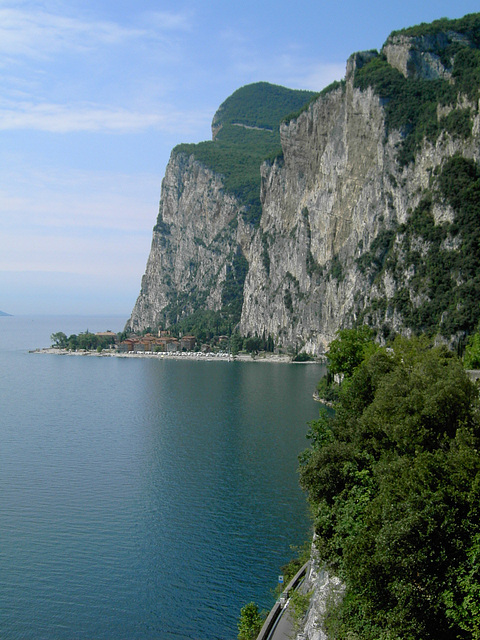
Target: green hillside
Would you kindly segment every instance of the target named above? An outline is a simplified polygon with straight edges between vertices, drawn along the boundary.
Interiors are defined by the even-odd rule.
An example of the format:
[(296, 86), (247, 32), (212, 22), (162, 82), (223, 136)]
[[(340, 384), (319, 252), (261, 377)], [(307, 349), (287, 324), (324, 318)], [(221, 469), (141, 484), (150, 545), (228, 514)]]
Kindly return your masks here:
[(316, 95), (313, 91), (295, 90), (263, 82), (247, 85), (234, 92), (219, 108), (213, 119), (213, 126), (239, 123), (250, 126), (278, 130), (279, 123), (288, 114), (296, 111)]
[[(341, 333), (331, 346), (335, 354), (329, 364), (332, 373), (341, 370), (345, 377), (334, 412), (322, 414), (319, 420), (311, 423), (310, 446), (301, 457), (301, 484), (308, 493), (314, 519), (317, 549), (322, 560), (345, 584), (345, 593), (342, 602), (331, 600), (327, 605), (326, 623), (329, 640), (474, 640), (480, 637), (480, 537), (478, 527), (480, 512), (480, 426), (478, 412), (478, 391), (465, 373), (460, 361), (444, 346), (432, 348), (427, 340), (398, 338), (387, 348), (380, 348), (373, 343), (365, 343), (365, 335), (349, 330)], [(352, 355), (358, 356), (355, 366), (350, 366)]]
[(291, 113), (298, 111), (317, 94), (309, 91), (293, 90), (263, 82), (241, 87), (222, 104), (213, 119), (213, 128), (218, 129), (214, 140), (202, 142), (198, 144), (181, 144), (174, 148), (173, 154), (193, 154), (197, 160), (216, 172), (223, 175), (226, 190), (235, 195), (246, 207), (245, 220), (253, 225), (257, 225), (261, 216), (260, 193), (260, 165), (265, 160), (277, 156), (281, 151), (279, 131), (280, 121)]

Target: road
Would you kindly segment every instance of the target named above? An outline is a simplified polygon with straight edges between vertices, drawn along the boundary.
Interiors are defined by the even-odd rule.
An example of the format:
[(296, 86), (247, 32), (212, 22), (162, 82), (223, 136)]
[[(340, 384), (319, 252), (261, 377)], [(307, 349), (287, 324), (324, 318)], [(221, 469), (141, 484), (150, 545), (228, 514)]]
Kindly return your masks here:
[(292, 640), (294, 633), (294, 626), (288, 611), (288, 602), (287, 605), (278, 621), (276, 625), (269, 636), (268, 635), (268, 640)]
[[(294, 633), (294, 625), (288, 611), (289, 603), (289, 599), (283, 609), (282, 609), (279, 599), (275, 604), (268, 616), (258, 636), (257, 640), (292, 640)], [(310, 562), (306, 562), (303, 566), (292, 579), (286, 588), (284, 594), (290, 593), (297, 588), (302, 588), (302, 583)]]

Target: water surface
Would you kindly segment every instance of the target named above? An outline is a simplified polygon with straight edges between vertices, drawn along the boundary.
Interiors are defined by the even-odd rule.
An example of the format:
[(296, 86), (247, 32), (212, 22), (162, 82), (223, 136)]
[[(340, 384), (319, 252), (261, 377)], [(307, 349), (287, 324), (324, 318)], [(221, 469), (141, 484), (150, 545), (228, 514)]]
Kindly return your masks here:
[(272, 604), (270, 589), (275, 586), (279, 568), (291, 556), (290, 545), (304, 542), (310, 525), (305, 500), (298, 486), (297, 455), (306, 445), (306, 422), (319, 414), (311, 393), (323, 370), (321, 366), (58, 356), (27, 353), (29, 348), (48, 345), (51, 332), (73, 333), (122, 328), (125, 318), (11, 318), (0, 318), (0, 484), (0, 560), (2, 587), (0, 594), (0, 638), (43, 639), (235, 639), (239, 608), (252, 599), (265, 608)]

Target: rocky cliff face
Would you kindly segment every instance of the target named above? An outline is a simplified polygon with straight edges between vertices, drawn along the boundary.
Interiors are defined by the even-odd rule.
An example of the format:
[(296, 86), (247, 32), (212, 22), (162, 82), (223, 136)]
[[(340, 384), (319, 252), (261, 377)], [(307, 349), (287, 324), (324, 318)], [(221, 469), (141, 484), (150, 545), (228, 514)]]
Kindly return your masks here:
[[(432, 109), (436, 134), (417, 135), (423, 114), (417, 124), (398, 125), (394, 110), (396, 95), (385, 96), (376, 81), (359, 82), (361, 74), (379, 64), (400, 87), (418, 86), (429, 96), (426, 81), (443, 82), (447, 91), (459, 78), (455, 56), (460, 48), (476, 52), (472, 33), (452, 30), (423, 36), (400, 34), (390, 36), (381, 52), (356, 53), (348, 61), (345, 82), (320, 96), (304, 112), (279, 127), (283, 154), (260, 167), (262, 216), (257, 227), (244, 223), (242, 200), (226, 192), (221, 176), (196, 161), (194, 155), (173, 155), (163, 183), (159, 217), (140, 294), (129, 324), (135, 330), (162, 323), (166, 308), (178, 303), (186, 314), (198, 308), (220, 309), (226, 277), (240, 251), (248, 263), (239, 328), (242, 335), (272, 335), (277, 345), (321, 354), (340, 328), (367, 321), (380, 328), (385, 336), (392, 330), (408, 333), (422, 328), (417, 311), (432, 303), (431, 276), (423, 274), (421, 264), (435, 249), (431, 236), (411, 225), (415, 213), (427, 199), (433, 225), (443, 229), (442, 251), (459, 252), (463, 235), (449, 226), (456, 222), (452, 201), (441, 188), (441, 174), (449, 159), (459, 156), (474, 163), (479, 160), (480, 124), (477, 93), (456, 92), (448, 99), (441, 97)], [(417, 137), (410, 161), (399, 161), (399, 151), (413, 140), (413, 132)], [(445, 313), (440, 309), (427, 328), (446, 321)], [(452, 274), (451, 287), (461, 284), (466, 276)], [(469, 329), (451, 322), (447, 334)]]
[[(385, 111), (381, 98), (371, 89), (361, 90), (354, 87), (355, 72), (366, 56), (356, 55), (349, 59), (345, 86), (320, 99), (303, 114), (280, 130), (284, 157), (272, 167), (262, 166), (262, 218), (248, 255), (250, 267), (246, 282), (241, 327), (243, 333), (270, 333), (284, 343), (315, 353), (322, 352), (340, 328), (354, 324), (372, 303), (381, 298), (391, 300), (412, 276), (405, 267), (405, 273), (384, 273), (374, 281), (360, 266), (362, 255), (373, 261), (370, 249), (381, 232), (408, 223), (409, 216), (432, 185), (432, 176), (446, 159), (460, 153), (466, 157), (478, 158), (479, 113), (472, 116), (473, 135), (468, 142), (444, 132), (433, 145), (426, 140), (416, 154), (415, 161), (404, 167), (398, 163), (397, 152), (402, 136), (398, 131), (387, 133)], [(375, 316), (374, 324), (387, 326), (397, 331), (409, 331), (400, 315), (391, 308)], [(452, 212), (448, 204), (439, 200), (435, 203), (434, 214), (437, 220), (448, 219)]]
[(228, 272), (240, 250), (240, 244), (248, 243), (249, 234), (242, 223), (242, 204), (234, 197), (224, 191), (222, 177), (195, 160), (194, 155), (174, 154), (169, 162), (162, 185), (162, 192), (157, 223), (154, 229), (151, 249), (142, 283), (141, 291), (129, 322), (130, 329), (136, 330), (172, 324), (167, 313), (173, 314), (173, 320), (196, 311), (200, 307), (215, 310), (222, 308), (222, 292)]
[(284, 158), (272, 167), (262, 166), (262, 195), (263, 215), (248, 256), (250, 267), (246, 282), (241, 330), (245, 333), (261, 330), (278, 337), (283, 344), (294, 344), (311, 352), (320, 351), (333, 337), (337, 329), (355, 320), (354, 295), (366, 290), (355, 266), (355, 260), (377, 234), (381, 217), (391, 217), (385, 195), (384, 180), (385, 165), (393, 165), (389, 157), (391, 145), (384, 145), (385, 131), (383, 114), (379, 99), (371, 91), (363, 92), (354, 89), (350, 74), (345, 86), (320, 99), (304, 114), (281, 129), (281, 135)]

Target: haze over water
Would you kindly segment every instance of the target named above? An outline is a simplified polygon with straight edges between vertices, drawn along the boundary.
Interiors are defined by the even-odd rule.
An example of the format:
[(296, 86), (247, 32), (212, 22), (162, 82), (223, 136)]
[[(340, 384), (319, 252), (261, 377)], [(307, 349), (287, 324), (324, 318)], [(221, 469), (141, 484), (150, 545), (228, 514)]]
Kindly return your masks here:
[(165, 638), (206, 640), (236, 638), (239, 608), (252, 599), (265, 608), (272, 605), (270, 590), (275, 586), (280, 566), (291, 556), (290, 545), (302, 543), (308, 537), (309, 523), (305, 499), (298, 486), (297, 454), (306, 447), (307, 421), (318, 416), (318, 407), (311, 394), (322, 372), (321, 366), (56, 356), (27, 353), (27, 349), (48, 345), (50, 333), (61, 330), (67, 333), (123, 328), (125, 318), (10, 318), (0, 318), (0, 376), (1, 428), (0, 467), (0, 561), (2, 581), (0, 596), (0, 636), (11, 639), (75, 639)]

